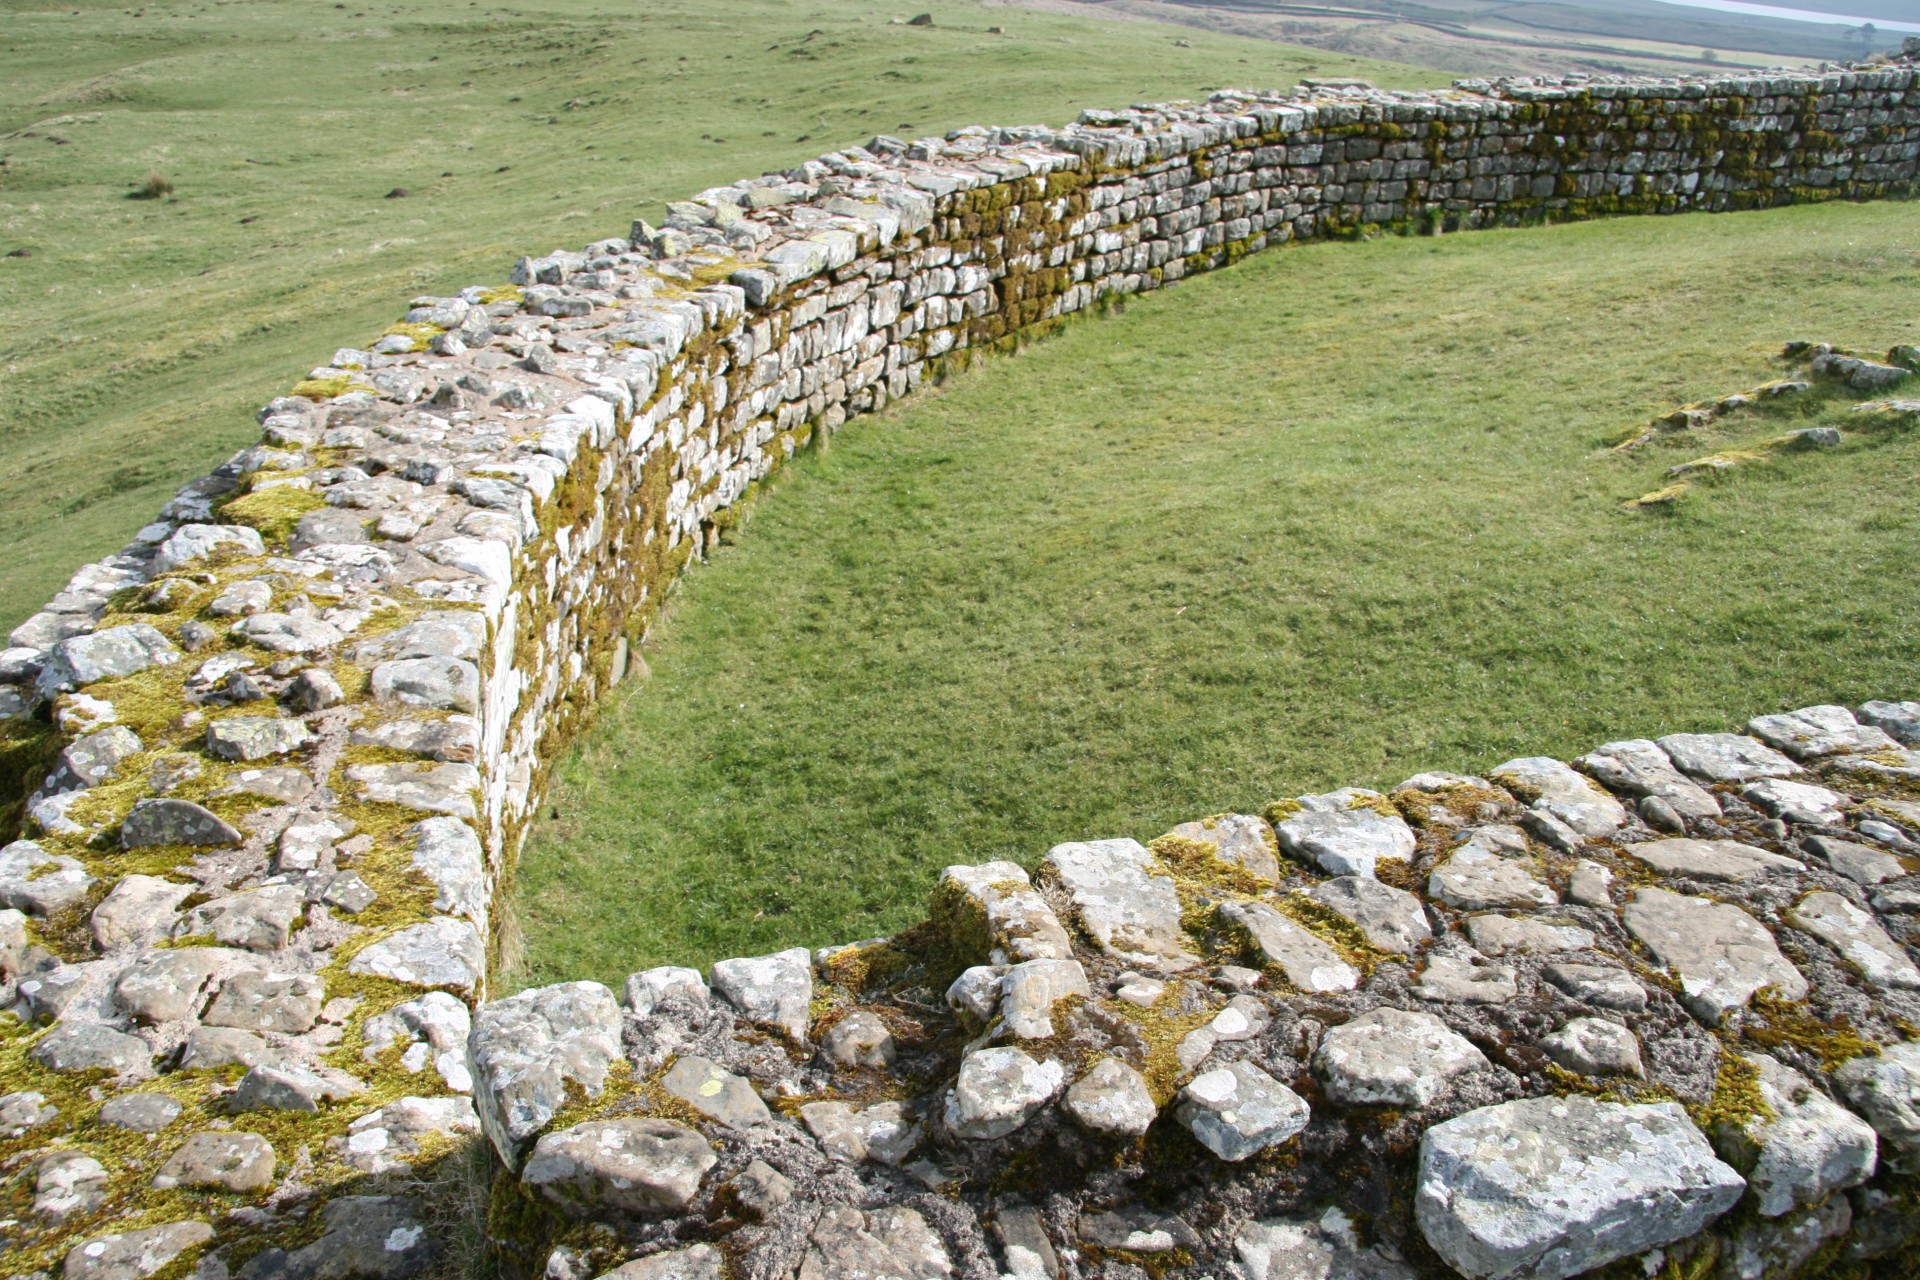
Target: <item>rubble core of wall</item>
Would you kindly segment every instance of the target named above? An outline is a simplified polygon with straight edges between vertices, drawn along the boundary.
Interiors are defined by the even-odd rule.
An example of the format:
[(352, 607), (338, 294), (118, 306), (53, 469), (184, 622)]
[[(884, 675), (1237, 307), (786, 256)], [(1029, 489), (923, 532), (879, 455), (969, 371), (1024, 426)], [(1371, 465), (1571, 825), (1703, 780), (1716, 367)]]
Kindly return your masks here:
[[(1536, 759), (1487, 780), (1426, 777), (1386, 797), (1346, 792), (1184, 828), (1149, 849), (1116, 839), (1054, 849), (1037, 884), (1012, 863), (949, 872), (931, 924), (886, 944), (639, 975), (620, 996), (583, 983), (484, 1004), (505, 885), (553, 759), (627, 667), (666, 591), (791, 454), (953, 369), (1095, 306), (1294, 239), (1911, 194), (1920, 170), (1920, 71), (1902, 65), (1694, 80), (1468, 82), (1431, 94), (1326, 85), (1084, 115), (1068, 128), (966, 129), (914, 142), (885, 138), (669, 206), (664, 225), (519, 262), (509, 283), (421, 299), (367, 348), (342, 350), (261, 411), (262, 441), (182, 490), (123, 552), (84, 568), (0, 650), (0, 805), (20, 836), (0, 848), (0, 1273), (84, 1280), (399, 1280), (458, 1263), (462, 1228), (442, 1211), (481, 1132), (500, 1158), (483, 1234), (507, 1270), (569, 1280), (673, 1246), (678, 1260), (624, 1263), (621, 1278), (739, 1275), (1020, 1275), (1547, 1275), (1696, 1237), (1744, 1277), (1791, 1257), (1896, 1256), (1910, 1232), (1919, 1068), (1902, 1057), (1920, 1019), (1906, 946), (1916, 903), (1913, 703), (1809, 712), (1798, 738), (1614, 744), (1573, 769)], [(1506, 1141), (1545, 1167), (1605, 1150), (1611, 1187), (1507, 1232), (1529, 1186), (1507, 1184), (1475, 1154)], [(1764, 1135), (1765, 1117), (1833, 1138), (1811, 1172)]]

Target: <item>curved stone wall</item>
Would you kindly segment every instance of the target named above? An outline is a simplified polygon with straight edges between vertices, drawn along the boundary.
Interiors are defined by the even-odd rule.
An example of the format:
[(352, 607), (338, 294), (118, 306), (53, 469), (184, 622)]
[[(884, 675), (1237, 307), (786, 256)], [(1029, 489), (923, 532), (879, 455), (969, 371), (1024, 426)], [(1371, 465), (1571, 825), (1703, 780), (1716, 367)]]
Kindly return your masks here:
[[(1111, 839), (1053, 849), (1037, 884), (1012, 863), (949, 870), (926, 925), (889, 942), (638, 974), (622, 995), (576, 983), (484, 1004), (501, 892), (552, 759), (626, 667), (665, 591), (787, 456), (947, 371), (1099, 304), (1291, 239), (1911, 193), (1920, 170), (1920, 72), (1899, 64), (1832, 73), (1688, 81), (1470, 83), (1429, 95), (1331, 85), (1084, 116), (1067, 129), (972, 129), (911, 143), (885, 138), (671, 206), (665, 226), (519, 263), (509, 284), (420, 300), (367, 350), (344, 350), (262, 411), (263, 440), (184, 489), (122, 553), (84, 569), (0, 651), (0, 779), (22, 835), (0, 853), (0, 1146), (8, 1275), (392, 1278), (455, 1267), (475, 1229), (511, 1274), (662, 1276), (1559, 1275), (1692, 1239), (1670, 1258), (1759, 1276), (1782, 1259), (1899, 1259), (1911, 1227), (1920, 977), (1903, 949), (1915, 896), (1914, 703), (1757, 720), (1756, 735), (1611, 744), (1581, 764), (1515, 760), (1486, 780), (1425, 774), (1388, 796), (1349, 791), (1189, 825), (1151, 847)], [(484, 1214), (458, 1193), (478, 1133), (498, 1155)]]

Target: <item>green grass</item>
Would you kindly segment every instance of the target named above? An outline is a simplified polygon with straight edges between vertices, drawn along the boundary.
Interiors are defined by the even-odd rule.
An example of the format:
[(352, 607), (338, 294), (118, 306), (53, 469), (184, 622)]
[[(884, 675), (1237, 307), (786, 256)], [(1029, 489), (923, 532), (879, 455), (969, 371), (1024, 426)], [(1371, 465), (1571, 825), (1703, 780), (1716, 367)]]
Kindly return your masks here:
[[(1065, 122), (1082, 107), (1195, 94), (1208, 86), (1290, 84), (1305, 72), (1370, 75), (1390, 85), (1444, 82), (1445, 76), (1246, 39), (952, 2), (931, 4), (934, 28), (888, 25), (898, 9), (859, 0), (541, 0), (513, 5), (170, 0), (134, 6), (89, 0), (0, 0), (0, 543), (0, 634), (38, 606), (83, 562), (119, 547), (182, 484), (258, 437), (252, 411), (345, 345), (369, 342), (418, 294), (504, 280), (513, 258), (616, 234), (669, 200), (891, 131), (918, 136), (969, 123)], [(136, 199), (150, 174), (173, 185), (170, 193)]]
[(1824, 206), (1282, 249), (1145, 299), (847, 429), (828, 454), (799, 460), (738, 535), (688, 579), (651, 647), (652, 683), (618, 691), (563, 768), (523, 861), (516, 898), (528, 941), (520, 981), (618, 977), (639, 967), (851, 940), (911, 923), (942, 865), (1007, 857), (1030, 865), (1061, 839), (1159, 835), (1176, 822), (1340, 784), (1390, 785), (1421, 769), (1481, 770), (1519, 753), (1571, 755), (1613, 737), (1728, 728), (1755, 713), (1819, 701), (1914, 696), (1920, 637), (1920, 432), (1860, 432), (1832, 452), (1789, 454), (1699, 487), (1671, 514), (1623, 511), (1677, 462), (1816, 422), (1856, 428), (1851, 395), (1823, 395), (1619, 459), (1603, 446), (1652, 414), (1768, 381), (1783, 340), (1813, 336), (1874, 349), (1920, 338), (1914, 204)]

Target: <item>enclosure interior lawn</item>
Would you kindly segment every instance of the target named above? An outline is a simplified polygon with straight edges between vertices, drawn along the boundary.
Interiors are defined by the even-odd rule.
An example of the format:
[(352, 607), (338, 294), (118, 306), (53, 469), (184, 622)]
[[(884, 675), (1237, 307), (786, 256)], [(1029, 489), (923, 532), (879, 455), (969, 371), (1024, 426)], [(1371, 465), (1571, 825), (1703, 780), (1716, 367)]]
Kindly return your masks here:
[[(1518, 754), (1574, 755), (1614, 736), (1728, 728), (1760, 709), (1920, 694), (1920, 438), (1850, 412), (1860, 395), (1815, 393), (1621, 459), (1606, 446), (1653, 414), (1778, 378), (1784, 341), (1814, 337), (1874, 350), (1920, 339), (1920, 234), (1911, 202), (1677, 217), (1285, 248), (1142, 299), (842, 430), (828, 453), (802, 455), (682, 590), (646, 648), (652, 679), (620, 688), (561, 768), (521, 863), (514, 900), (526, 943), (511, 986), (879, 936), (915, 920), (941, 867), (1007, 857), (1031, 866), (1057, 841), (1123, 836), (1151, 840), (1179, 822), (1339, 785), (1389, 786), (1422, 769), (1483, 770)], [(1781, 453), (1696, 488), (1671, 512), (1628, 512), (1622, 502), (1665, 485), (1670, 465), (1813, 424), (1848, 432), (1839, 448)]]

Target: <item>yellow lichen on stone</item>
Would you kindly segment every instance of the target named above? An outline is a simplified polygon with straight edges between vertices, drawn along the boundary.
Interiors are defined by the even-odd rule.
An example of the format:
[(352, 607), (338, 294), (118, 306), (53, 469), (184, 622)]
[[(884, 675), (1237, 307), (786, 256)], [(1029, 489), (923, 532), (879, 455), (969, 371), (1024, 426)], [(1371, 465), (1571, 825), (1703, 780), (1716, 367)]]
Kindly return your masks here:
[(386, 329), (382, 336), (402, 336), (412, 340), (414, 352), (425, 351), (433, 339), (446, 331), (436, 325), (417, 322), (400, 322)]
[(273, 542), (284, 542), (305, 515), (325, 507), (325, 500), (313, 490), (285, 484), (255, 490), (228, 500), (220, 508), (220, 515), (230, 522), (251, 527)]
[(1752, 998), (1751, 1008), (1759, 1020), (1749, 1019), (1742, 1032), (1747, 1039), (1766, 1048), (1795, 1048), (1814, 1056), (1829, 1073), (1853, 1058), (1879, 1055), (1880, 1046), (1860, 1035), (1849, 1019), (1840, 1014), (1822, 1020), (1806, 1003), (1784, 999), (1775, 988), (1764, 988)]
[(335, 398), (357, 390), (372, 392), (375, 388), (356, 382), (351, 376), (342, 375), (334, 377), (302, 380), (290, 390), (290, 395), (315, 400), (326, 400)]
[(1624, 504), (1629, 510), (1644, 510), (1669, 509), (1678, 504), (1687, 494), (1691, 487), (1689, 482), (1683, 480), (1676, 483), (1643, 495)]
[(1772, 1120), (1776, 1115), (1760, 1091), (1760, 1068), (1729, 1044), (1723, 1044), (1713, 1092), (1707, 1103), (1690, 1108), (1694, 1120), (1704, 1131), (1711, 1133), (1720, 1128), (1740, 1130), (1750, 1122)]

